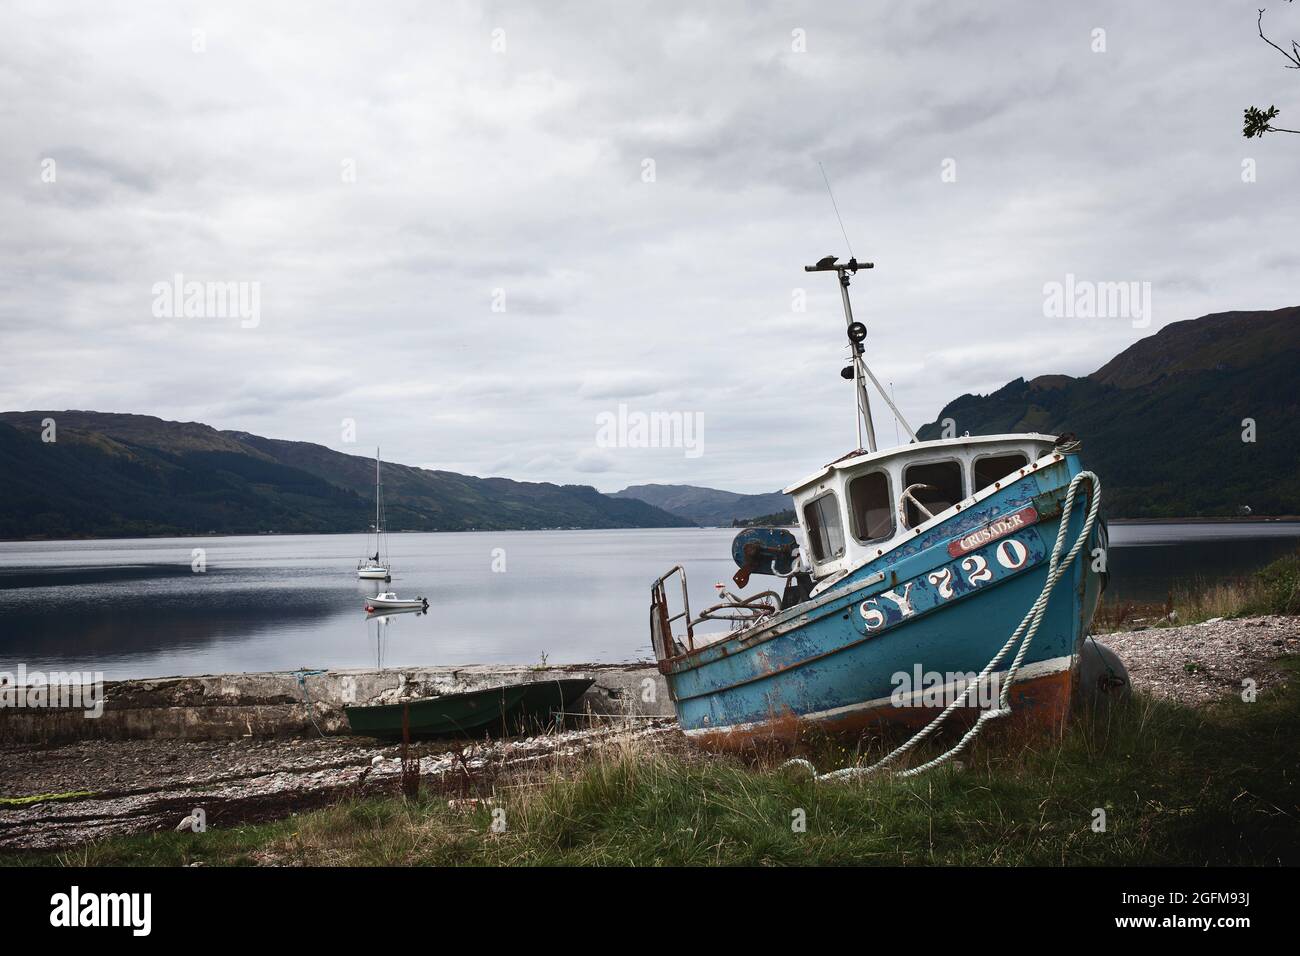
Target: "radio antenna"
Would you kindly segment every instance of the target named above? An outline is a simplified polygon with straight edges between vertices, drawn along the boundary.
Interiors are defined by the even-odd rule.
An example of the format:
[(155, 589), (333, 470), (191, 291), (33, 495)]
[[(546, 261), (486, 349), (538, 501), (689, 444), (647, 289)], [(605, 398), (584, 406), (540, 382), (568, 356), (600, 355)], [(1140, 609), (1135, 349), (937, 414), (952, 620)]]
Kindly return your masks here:
[[(895, 409), (896, 409), (896, 402), (894, 384), (891, 380), (889, 383), (891, 409)], [(896, 436), (896, 445), (901, 445), (901, 439), (898, 431), (899, 423), (896, 410), (894, 416), (894, 420)]]
[(818, 161), (819, 169), (821, 170), (832, 204), (833, 209), (837, 218), (851, 258), (855, 258), (848, 236), (833, 193), (829, 179), (822, 163)]
[[(841, 374), (854, 380), (857, 394), (857, 424), (860, 450), (875, 453), (877, 446), (866, 383), (869, 379), (914, 442), (917, 437), (898, 409), (890, 393), (874, 375), (863, 359), (865, 348), (863, 343), (867, 335), (867, 327), (854, 319), (848, 291), (852, 278), (859, 270), (875, 268), (872, 262), (859, 263), (854, 257), (847, 262), (839, 262), (835, 255), (827, 255), (813, 265), (804, 267), (805, 272), (836, 272), (841, 290), (842, 302), (850, 346), (851, 364)], [(862, 441), (863, 436), (866, 440), (865, 447)]]

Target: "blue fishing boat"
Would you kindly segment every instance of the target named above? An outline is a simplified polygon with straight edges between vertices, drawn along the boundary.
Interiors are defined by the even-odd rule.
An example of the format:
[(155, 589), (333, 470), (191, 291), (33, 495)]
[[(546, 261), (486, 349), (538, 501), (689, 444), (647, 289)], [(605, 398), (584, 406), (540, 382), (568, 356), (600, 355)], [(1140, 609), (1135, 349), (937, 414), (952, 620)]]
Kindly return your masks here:
[[(839, 276), (851, 358), (842, 374), (856, 383), (859, 447), (788, 487), (802, 535), (782, 529), (747, 529), (735, 539), (736, 585), (745, 589), (753, 573), (785, 578), (783, 587), (748, 596), (722, 592), (723, 599), (692, 619), (685, 570), (676, 566), (651, 585), (651, 639), (684, 733), (706, 745), (726, 747), (764, 737), (793, 737), (814, 724), (830, 732), (859, 731), (883, 723), (928, 727), (954, 713), (975, 721), (1015, 713), (1051, 724), (1064, 719), (1079, 691), (1081, 652), (1105, 583), (1106, 527), (1099, 514), (1100, 481), (1082, 465), (1080, 443), (1071, 437), (1029, 433), (918, 440), (864, 361), (866, 328), (853, 318), (848, 292), (851, 277), (872, 264), (826, 258), (807, 271), (834, 271)], [(877, 449), (866, 384), (870, 380), (913, 440), (892, 449)], [(705, 635), (701, 624), (730, 620), (732, 629)]]

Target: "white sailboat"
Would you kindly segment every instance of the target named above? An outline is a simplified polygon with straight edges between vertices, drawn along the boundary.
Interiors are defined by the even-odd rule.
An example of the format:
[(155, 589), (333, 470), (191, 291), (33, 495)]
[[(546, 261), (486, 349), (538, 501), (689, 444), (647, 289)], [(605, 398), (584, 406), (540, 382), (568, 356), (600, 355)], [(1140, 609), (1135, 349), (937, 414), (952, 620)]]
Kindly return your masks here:
[(357, 563), (357, 576), (361, 579), (390, 581), (391, 576), (388, 558), (387, 536), (384, 527), (384, 514), (379, 449), (376, 449), (376, 468), (375, 487), (376, 509), (374, 547), (373, 555), (369, 552), (370, 538), (367, 534), (367, 554)]

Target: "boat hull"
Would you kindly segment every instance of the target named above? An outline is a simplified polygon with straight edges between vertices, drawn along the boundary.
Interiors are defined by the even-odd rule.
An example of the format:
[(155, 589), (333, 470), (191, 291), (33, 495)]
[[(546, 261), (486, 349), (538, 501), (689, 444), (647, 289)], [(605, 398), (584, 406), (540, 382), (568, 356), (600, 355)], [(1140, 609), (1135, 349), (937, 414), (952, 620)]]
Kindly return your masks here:
[[(813, 726), (832, 733), (859, 731), (878, 725), (922, 726), (929, 721), (989, 664), (1039, 596), (1045, 582), (1066, 488), (1081, 468), (1075, 455), (1055, 455), (1050, 462), (926, 528), (909, 540), (856, 569), (821, 594), (775, 615), (766, 623), (686, 653), (661, 657), (660, 663), (685, 734), (709, 745), (734, 744), (762, 738), (787, 738)], [(1091, 546), (1104, 540), (1104, 526), (1098, 524), (1088, 545), (1052, 591), (1040, 626), (1010, 693), (1013, 711), (1034, 722), (1057, 723), (1068, 713), (1074, 696), (1076, 660), (1105, 581), (1092, 564)], [(986, 682), (969, 696), (980, 707), (995, 707), (1014, 649)], [(1067, 533), (1066, 550), (1081, 531), (1087, 510), (1087, 483), (1080, 486)], [(652, 629), (664, 634), (666, 615), (657, 605), (652, 614)]]
[(370, 621), (386, 621), (396, 617), (408, 614), (420, 615), (428, 610), (422, 606), (420, 607), (389, 609), (367, 609), (365, 613), (365, 620)]
[(390, 580), (390, 573), (387, 568), (377, 567), (358, 568), (357, 575), (359, 579), (370, 580), (382, 580), (386, 581)]
[(404, 712), (409, 713), (409, 731), (412, 738), (443, 737), (475, 737), (487, 735), (510, 735), (548, 725), (555, 713), (564, 711), (586, 692), (595, 681), (588, 679), (564, 679), (519, 684), (391, 704), (346, 707), (345, 711), (352, 733), (388, 739), (402, 739)]
[(428, 606), (428, 602), (422, 599), (385, 601), (370, 597), (366, 602), (366, 610), (371, 611), (394, 610), (413, 610), (422, 609)]
[[(820, 714), (777, 716), (755, 724), (742, 724), (716, 730), (705, 727), (687, 731), (686, 736), (693, 744), (715, 751), (743, 750), (767, 743), (794, 743), (814, 735), (849, 737), (903, 730), (920, 730), (943, 712), (946, 697), (937, 703), (899, 707), (891, 698), (865, 702)], [(1036, 667), (1018, 677), (1011, 689), (1009, 701), (1014, 723), (1053, 731), (1063, 727), (1072, 709), (1076, 683), (1071, 661), (1067, 660), (1062, 667), (1044, 672)], [(950, 717), (955, 727), (968, 727), (974, 724), (981, 712), (981, 707), (958, 708)], [(950, 692), (955, 686), (948, 684), (943, 689)], [(956, 694), (963, 685), (956, 684)]]

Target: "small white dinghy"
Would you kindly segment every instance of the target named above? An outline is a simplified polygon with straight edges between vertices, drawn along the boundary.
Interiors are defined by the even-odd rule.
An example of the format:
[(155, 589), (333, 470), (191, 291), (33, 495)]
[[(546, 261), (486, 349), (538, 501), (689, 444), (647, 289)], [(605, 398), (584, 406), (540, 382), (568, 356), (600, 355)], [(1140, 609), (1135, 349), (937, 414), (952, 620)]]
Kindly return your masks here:
[(404, 609), (416, 609), (427, 610), (428, 602), (426, 598), (420, 597), (409, 599), (400, 599), (395, 592), (387, 591), (374, 596), (366, 597), (365, 611)]

